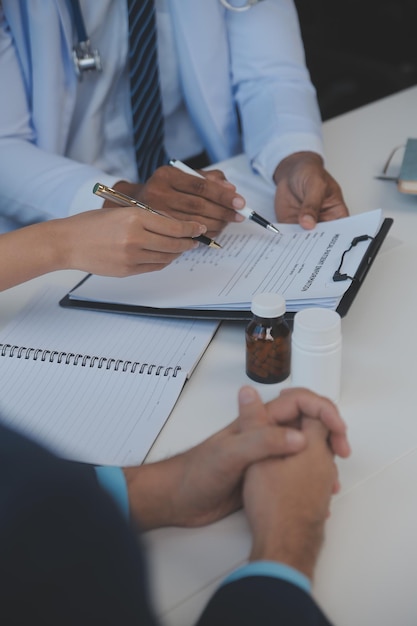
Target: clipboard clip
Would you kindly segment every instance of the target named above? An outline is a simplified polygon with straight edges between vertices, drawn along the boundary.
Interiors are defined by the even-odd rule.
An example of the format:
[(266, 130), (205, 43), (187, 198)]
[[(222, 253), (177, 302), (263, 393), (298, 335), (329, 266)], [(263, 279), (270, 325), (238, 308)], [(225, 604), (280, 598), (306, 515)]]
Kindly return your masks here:
[(344, 281), (348, 279), (354, 281), (356, 277), (353, 277), (345, 273), (341, 273), (341, 269), (344, 261), (345, 255), (355, 246), (359, 243), (363, 241), (372, 240), (375, 238), (368, 235), (362, 235), (360, 236), (354, 237), (350, 245), (350, 247), (343, 252), (339, 266), (333, 275), (333, 281), (336, 282)]

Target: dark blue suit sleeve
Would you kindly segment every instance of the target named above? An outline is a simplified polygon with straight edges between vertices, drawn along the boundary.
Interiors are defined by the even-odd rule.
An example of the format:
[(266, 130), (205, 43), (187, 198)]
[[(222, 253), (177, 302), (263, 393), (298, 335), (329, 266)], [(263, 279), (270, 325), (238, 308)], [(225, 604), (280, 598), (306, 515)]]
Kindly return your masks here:
[(150, 605), (145, 564), (135, 534), (131, 531), (111, 498), (99, 488), (93, 467), (60, 460), (30, 441), (0, 426), (0, 624), (42, 624), (46, 626), (138, 625), (155, 626), (156, 620)]
[[(157, 621), (151, 606), (146, 565), (138, 537), (129, 527), (111, 497), (99, 487), (94, 467), (65, 461), (56, 457), (29, 440), (3, 427), (0, 422), (0, 624), (16, 625), (40, 623), (44, 626), (157, 626)], [(279, 579), (262, 576), (249, 576), (224, 585), (213, 596), (198, 622), (198, 626), (304, 626), (330, 626), (328, 621), (309, 595), (298, 587)]]
[(331, 626), (331, 624), (309, 594), (292, 583), (277, 578), (262, 576), (248, 576), (222, 586), (213, 596), (198, 621), (197, 626)]

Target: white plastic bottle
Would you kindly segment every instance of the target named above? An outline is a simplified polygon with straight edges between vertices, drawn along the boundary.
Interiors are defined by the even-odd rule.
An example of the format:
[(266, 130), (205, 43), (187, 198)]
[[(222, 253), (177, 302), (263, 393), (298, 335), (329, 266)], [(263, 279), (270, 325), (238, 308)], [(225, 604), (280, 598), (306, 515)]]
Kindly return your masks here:
[(292, 355), (291, 372), (292, 386), (306, 387), (337, 402), (340, 396), (341, 378), (342, 345), (341, 326), (341, 319), (338, 313), (329, 309), (313, 307), (298, 311), (294, 317), (292, 337)]

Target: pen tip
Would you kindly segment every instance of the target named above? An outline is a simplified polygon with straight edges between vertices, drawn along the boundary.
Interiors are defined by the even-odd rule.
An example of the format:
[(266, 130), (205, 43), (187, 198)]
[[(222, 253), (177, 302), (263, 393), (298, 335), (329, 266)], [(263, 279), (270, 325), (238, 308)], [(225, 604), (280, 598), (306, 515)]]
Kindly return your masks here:
[(222, 247), (221, 245), (214, 241), (212, 241), (210, 245), (212, 245), (210, 246), (218, 249), (221, 249)]
[(271, 231), (277, 234), (280, 234), (280, 232), (276, 227), (271, 224), (268, 227)]

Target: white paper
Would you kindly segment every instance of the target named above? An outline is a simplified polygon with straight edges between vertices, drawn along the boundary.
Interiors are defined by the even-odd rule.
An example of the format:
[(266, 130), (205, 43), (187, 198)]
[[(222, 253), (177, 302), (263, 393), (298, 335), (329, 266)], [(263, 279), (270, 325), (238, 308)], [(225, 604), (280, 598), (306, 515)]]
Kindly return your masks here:
[[(70, 297), (94, 301), (164, 308), (248, 309), (254, 293), (269, 291), (281, 293), (287, 300), (287, 310), (292, 311), (315, 304), (336, 308), (338, 302), (351, 283), (350, 279), (339, 282), (333, 281), (333, 274), (338, 269), (344, 251), (349, 248), (354, 237), (364, 235), (372, 237), (378, 232), (382, 219), (381, 209), (334, 221), (319, 223), (313, 231), (306, 231), (296, 224), (278, 224), (281, 234), (277, 235), (249, 221), (229, 225), (216, 240), (223, 246), (220, 251), (201, 245), (196, 249), (184, 254), (161, 272), (122, 278), (112, 278), (92, 276), (72, 292)], [(371, 242), (369, 239), (354, 246), (345, 256), (341, 272), (353, 276)]]

